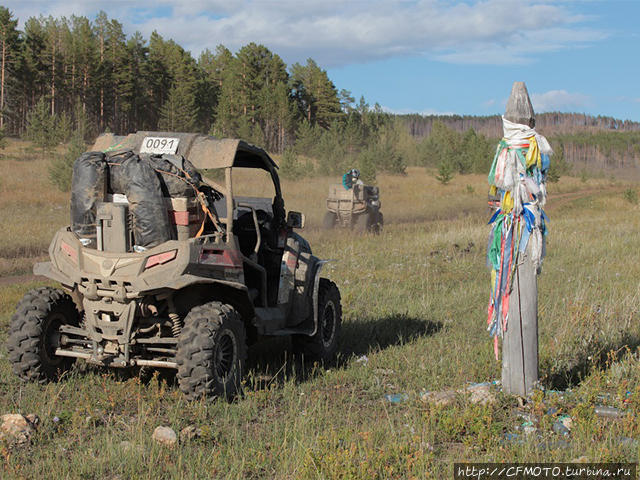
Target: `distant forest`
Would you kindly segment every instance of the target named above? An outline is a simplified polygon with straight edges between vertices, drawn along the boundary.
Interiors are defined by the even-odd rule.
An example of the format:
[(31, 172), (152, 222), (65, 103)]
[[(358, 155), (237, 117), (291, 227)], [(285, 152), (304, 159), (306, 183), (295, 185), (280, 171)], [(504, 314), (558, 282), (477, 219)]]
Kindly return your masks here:
[[(395, 115), (384, 112), (378, 104), (370, 106), (364, 98), (356, 100), (348, 90), (338, 90), (324, 69), (313, 60), (289, 65), (263, 45), (249, 43), (234, 53), (221, 44), (205, 50), (196, 58), (156, 30), (146, 39), (138, 32), (127, 37), (120, 22), (101, 11), (93, 21), (81, 15), (68, 18), (32, 17), (26, 20), (23, 31), (18, 30), (18, 21), (8, 9), (0, 6), (0, 130), (3, 134), (31, 139), (45, 151), (57, 143), (75, 141), (74, 152), (83, 149), (99, 132), (108, 131), (123, 134), (138, 130), (196, 131), (220, 136), (243, 138), (281, 156), (283, 175), (334, 174), (356, 165), (371, 182), (379, 171), (402, 174), (409, 164), (437, 169), (444, 165), (458, 173), (486, 172), (494, 154), (496, 141), (501, 135), (500, 117)], [(577, 168), (635, 168), (640, 158), (640, 123), (573, 113), (546, 113), (537, 115), (537, 128), (551, 139), (560, 167), (555, 175)], [(67, 173), (69, 168), (58, 163), (57, 168)]]
[[(593, 172), (603, 169), (628, 169), (640, 166), (640, 123), (606, 116), (592, 116), (588, 114), (551, 112), (536, 114), (536, 130), (549, 138), (556, 154), (556, 160), (568, 163), (562, 167), (566, 171), (571, 166), (579, 170), (586, 169)], [(427, 138), (431, 135), (434, 125), (441, 125), (461, 134), (471, 129), (477, 133), (491, 139), (499, 139), (502, 135), (502, 124), (500, 115), (486, 116), (466, 116), (452, 115), (442, 116), (402, 115), (397, 117), (414, 138)]]

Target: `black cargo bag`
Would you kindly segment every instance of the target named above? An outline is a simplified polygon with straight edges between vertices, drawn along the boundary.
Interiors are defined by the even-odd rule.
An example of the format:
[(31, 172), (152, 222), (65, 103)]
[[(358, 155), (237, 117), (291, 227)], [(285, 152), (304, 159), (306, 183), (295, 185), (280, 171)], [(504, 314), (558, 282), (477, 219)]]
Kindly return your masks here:
[(96, 203), (104, 201), (107, 191), (107, 166), (104, 152), (85, 152), (74, 162), (71, 192), (71, 222), (73, 231), (79, 238), (87, 238), (95, 243), (96, 231)]
[(109, 171), (109, 192), (122, 194), (126, 195), (133, 218), (133, 232), (136, 245), (148, 248), (154, 247), (171, 239), (171, 228), (165, 202), (163, 197), (161, 180), (149, 161), (143, 159), (134, 153), (129, 151), (116, 153), (108, 157)]
[(146, 157), (160, 177), (164, 197), (191, 197), (196, 196), (197, 189), (202, 185), (202, 179), (200, 174), (191, 162), (179, 155), (162, 154), (164, 155), (150, 155)]

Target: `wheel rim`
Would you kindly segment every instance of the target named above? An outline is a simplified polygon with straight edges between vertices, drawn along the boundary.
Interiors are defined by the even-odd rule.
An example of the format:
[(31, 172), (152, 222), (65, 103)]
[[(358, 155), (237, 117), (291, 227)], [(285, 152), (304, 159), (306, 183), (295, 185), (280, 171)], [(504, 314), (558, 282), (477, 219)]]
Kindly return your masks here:
[(51, 365), (55, 366), (61, 363), (65, 359), (55, 355), (55, 351), (59, 345), (60, 341), (60, 336), (59, 327), (65, 323), (65, 317), (60, 313), (53, 313), (48, 317), (42, 333), (41, 342), (41, 351), (43, 359), (47, 361)]
[(214, 356), (214, 370), (218, 378), (223, 381), (233, 372), (237, 355), (237, 346), (235, 337), (230, 330), (223, 330), (217, 338)]
[(322, 317), (322, 342), (325, 347), (329, 347), (333, 340), (335, 333), (336, 328), (335, 307), (334, 303), (332, 301), (328, 301), (324, 309)]

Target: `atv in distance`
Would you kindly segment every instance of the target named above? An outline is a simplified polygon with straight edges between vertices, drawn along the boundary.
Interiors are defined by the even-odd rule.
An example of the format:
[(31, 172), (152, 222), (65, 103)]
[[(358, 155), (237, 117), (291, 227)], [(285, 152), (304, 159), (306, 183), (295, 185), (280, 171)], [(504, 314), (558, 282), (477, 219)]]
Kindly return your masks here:
[[(14, 371), (22, 380), (40, 382), (54, 379), (78, 359), (101, 366), (125, 368), (144, 366), (176, 370), (179, 387), (188, 398), (234, 397), (240, 388), (248, 345), (265, 336), (291, 335), (295, 351), (310, 359), (329, 360), (335, 355), (341, 324), (341, 298), (336, 284), (320, 275), (325, 261), (314, 256), (307, 241), (293, 230), (304, 226), (304, 215), (291, 211), (286, 214), (276, 165), (265, 151), (239, 140), (214, 138), (206, 135), (159, 132), (140, 132), (123, 137), (105, 134), (98, 138), (92, 150), (76, 160), (72, 190), (72, 225), (57, 232), (49, 248), (50, 262), (35, 264), (34, 273), (57, 281), (62, 288), (40, 288), (26, 293), (11, 320), (7, 351)], [(259, 196), (238, 196), (238, 189), (249, 193), (259, 184), (246, 179), (246, 175), (261, 174), (264, 188)], [(221, 184), (201, 176), (211, 173)]]
[(330, 185), (327, 201), (327, 209), (323, 221), (323, 227), (328, 230), (337, 226), (346, 228), (350, 228), (359, 233), (369, 232), (380, 233), (384, 222), (383, 215), (380, 210), (381, 206), (378, 187), (358, 184), (347, 190), (340, 184)]

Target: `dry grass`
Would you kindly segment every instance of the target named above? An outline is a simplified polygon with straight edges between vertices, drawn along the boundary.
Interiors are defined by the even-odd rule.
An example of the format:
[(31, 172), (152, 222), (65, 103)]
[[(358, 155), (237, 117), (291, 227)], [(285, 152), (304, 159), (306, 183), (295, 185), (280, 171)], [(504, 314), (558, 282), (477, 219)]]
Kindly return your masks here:
[(49, 183), (47, 170), (48, 160), (42, 158), (41, 152), (34, 152), (29, 143), (10, 139), (0, 159), (0, 223), (2, 230), (0, 237), (0, 275), (23, 273), (29, 267), (28, 263), (46, 254), (51, 237), (56, 230), (69, 221), (69, 212), (68, 208), (69, 194), (59, 192)]
[[(501, 397), (495, 406), (473, 406), (463, 399), (447, 408), (429, 406), (419, 402), (419, 392), (500, 378), (500, 365), (493, 360), (490, 339), (485, 331), (488, 273), (485, 266), (486, 212), (484, 176), (456, 177), (450, 185), (442, 186), (421, 169), (410, 169), (407, 177), (379, 176), (379, 184), (387, 226), (381, 236), (357, 236), (347, 231), (326, 232), (316, 228), (324, 211), (324, 199), (332, 177), (282, 182), (288, 208), (307, 212), (311, 227), (304, 232), (318, 256), (335, 259), (327, 271), (340, 287), (345, 314), (339, 364), (326, 368), (302, 366), (285, 352), (288, 342), (282, 339), (252, 350), (244, 397), (233, 403), (186, 403), (173, 386), (145, 373), (126, 380), (95, 369), (78, 368), (60, 382), (41, 386), (21, 383), (11, 374), (4, 348), (0, 349), (0, 412), (38, 413), (43, 423), (30, 449), (0, 450), (4, 457), (0, 473), (3, 478), (304, 478), (450, 478), (453, 461), (569, 461), (584, 454), (592, 461), (638, 461), (638, 445), (620, 438), (640, 439), (640, 393), (638, 300), (640, 295), (640, 207), (626, 202), (621, 191), (628, 186), (605, 180), (565, 178), (550, 187), (549, 211), (551, 218), (548, 252), (540, 282), (540, 344), (541, 374), (546, 387), (574, 389), (563, 397), (536, 398), (529, 412), (540, 421), (538, 434), (505, 442), (504, 433), (520, 433), (515, 400)], [(32, 168), (39, 195), (24, 195), (30, 181), (22, 180), (23, 208), (15, 213), (20, 225), (8, 225), (13, 217), (1, 216), (3, 248), (14, 250), (27, 241), (45, 248), (52, 232), (67, 220), (66, 197), (49, 188), (43, 161), (0, 160), (3, 169), (0, 208), (4, 213), (18, 189), (7, 190), (4, 169), (8, 161), (17, 174)], [(203, 428), (202, 438), (169, 449), (153, 444), (149, 436), (159, 423), (179, 429), (191, 423)], [(0, 287), (0, 342), (5, 340), (9, 318), (17, 301), (32, 284)], [(593, 404), (605, 401), (632, 413), (614, 423), (593, 417)], [(551, 432), (551, 424), (559, 413), (569, 413), (575, 421), (570, 437), (562, 438)], [(395, 405), (383, 399), (388, 393), (407, 393), (407, 400)], [(57, 216), (40, 203), (44, 197), (49, 202)], [(549, 405), (558, 408), (557, 414), (546, 415)], [(120, 445), (125, 440), (133, 444), (132, 449)]]

